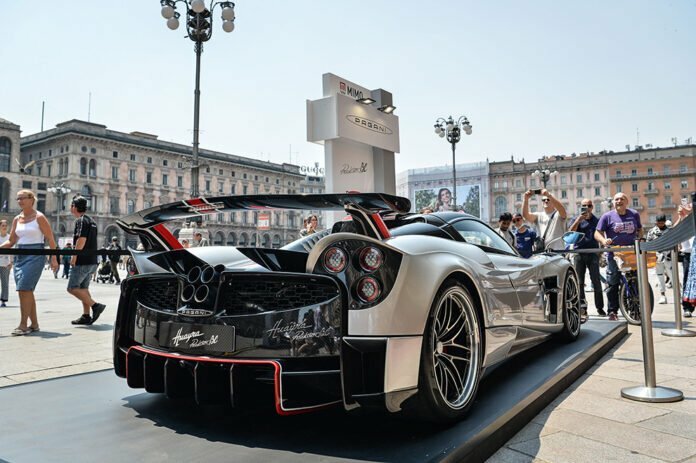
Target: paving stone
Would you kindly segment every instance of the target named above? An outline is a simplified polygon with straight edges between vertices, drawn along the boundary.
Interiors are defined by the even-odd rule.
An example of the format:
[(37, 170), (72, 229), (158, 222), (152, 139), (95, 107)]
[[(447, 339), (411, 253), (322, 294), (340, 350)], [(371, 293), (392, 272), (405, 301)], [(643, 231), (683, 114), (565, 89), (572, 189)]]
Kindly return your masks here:
[(667, 410), (657, 409), (648, 405), (619, 398), (619, 394), (617, 394), (617, 399), (608, 398), (594, 394), (590, 394), (580, 391), (576, 391), (559, 405), (560, 408), (573, 410), (587, 414), (615, 421), (626, 423), (634, 423), (658, 416), (666, 414)]
[(8, 378), (18, 383), (24, 383), (61, 377), (90, 372), (106, 370), (113, 368), (113, 365), (106, 362), (98, 361), (100, 362), (92, 362), (85, 364), (78, 364), (54, 368), (48, 369), (43, 369), (36, 371), (9, 376)]
[(513, 437), (508, 441), (508, 444), (511, 444), (528, 440), (537, 439), (544, 436), (551, 434), (558, 431), (558, 429), (555, 429), (547, 425), (542, 425), (534, 422), (530, 422)]
[(656, 463), (662, 460), (639, 454), (628, 450), (564, 432), (559, 432), (538, 439), (518, 443), (510, 446), (512, 449), (551, 463), (589, 463), (620, 462), (643, 463)]
[(637, 426), (677, 436), (681, 436), (690, 439), (696, 443), (696, 417), (691, 414), (687, 414), (676, 412), (672, 413), (644, 421), (637, 424)]
[(635, 382), (595, 375), (591, 376), (583, 375), (584, 380), (578, 384), (576, 390), (592, 394), (598, 394), (606, 397), (615, 398), (619, 396), (622, 388), (636, 385)]
[(660, 384), (664, 386), (682, 390), (686, 396), (687, 395), (693, 396), (696, 395), (696, 379), (688, 378), (676, 378), (671, 380), (661, 382)]
[(0, 377), (0, 387), (2, 387), (14, 385), (18, 384), (18, 383), (6, 377)]
[[(578, 435), (589, 439), (625, 449), (645, 455), (670, 461), (679, 461), (696, 453), (696, 440), (676, 436), (672, 433), (663, 433), (659, 430), (647, 432), (636, 425), (630, 425), (570, 410), (559, 409), (552, 413), (546, 423), (551, 428)], [(665, 415), (655, 419), (668, 420), (673, 413)]]
[(544, 460), (529, 456), (519, 452), (513, 450), (506, 447), (500, 449), (485, 462), (488, 463), (545, 463)]

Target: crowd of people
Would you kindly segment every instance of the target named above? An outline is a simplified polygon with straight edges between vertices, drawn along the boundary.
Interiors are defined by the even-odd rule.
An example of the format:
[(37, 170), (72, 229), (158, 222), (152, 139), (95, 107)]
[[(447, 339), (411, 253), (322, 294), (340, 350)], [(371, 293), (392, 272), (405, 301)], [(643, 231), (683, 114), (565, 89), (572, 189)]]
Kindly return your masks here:
[[(522, 257), (530, 258), (533, 254), (547, 249), (564, 250), (565, 244), (561, 238), (566, 231), (574, 231), (584, 234), (583, 238), (574, 249), (594, 249), (613, 246), (632, 246), (635, 240), (643, 238), (644, 232), (639, 213), (628, 207), (629, 199), (625, 193), (617, 193), (612, 200), (613, 207), (599, 217), (594, 214), (594, 205), (591, 199), (583, 199), (576, 216), (569, 218), (563, 204), (546, 189), (525, 192), (521, 213), (512, 214), (507, 212), (500, 215), (497, 231)], [(585, 278), (589, 271), (597, 315), (608, 316), (610, 320), (618, 320), (620, 272), (616, 258), (612, 252), (600, 253), (574, 253), (571, 258), (579, 278), (581, 303), (586, 315), (587, 301), (585, 291)], [(691, 317), (696, 303), (696, 280), (690, 267), (693, 238), (680, 245), (680, 260), (684, 262), (683, 297), (682, 305), (685, 317)], [(670, 252), (657, 252), (656, 271), (660, 293), (659, 304), (667, 304), (666, 291), (673, 283), (669, 279), (672, 264)], [(658, 215), (654, 226), (647, 232), (647, 241), (655, 240), (662, 236), (672, 224), (665, 215)], [(541, 194), (543, 210), (539, 212), (530, 212), (529, 199), (535, 194)], [(683, 202), (678, 208), (678, 218), (675, 225), (691, 213), (691, 204)], [(600, 274), (600, 262), (603, 258), (606, 266), (606, 279)], [(605, 281), (607, 287), (607, 297), (606, 312), (602, 288)]]

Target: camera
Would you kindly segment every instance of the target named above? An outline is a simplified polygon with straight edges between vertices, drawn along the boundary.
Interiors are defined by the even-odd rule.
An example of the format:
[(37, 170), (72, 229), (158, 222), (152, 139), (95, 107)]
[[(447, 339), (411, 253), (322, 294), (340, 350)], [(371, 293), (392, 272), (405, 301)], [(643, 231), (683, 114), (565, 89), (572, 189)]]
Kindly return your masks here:
[(580, 213), (581, 215), (587, 213), (588, 209), (588, 207), (586, 206), (581, 206), (580, 211)]
[(542, 191), (541, 189), (536, 189), (531, 192), (536, 195), (540, 195)]

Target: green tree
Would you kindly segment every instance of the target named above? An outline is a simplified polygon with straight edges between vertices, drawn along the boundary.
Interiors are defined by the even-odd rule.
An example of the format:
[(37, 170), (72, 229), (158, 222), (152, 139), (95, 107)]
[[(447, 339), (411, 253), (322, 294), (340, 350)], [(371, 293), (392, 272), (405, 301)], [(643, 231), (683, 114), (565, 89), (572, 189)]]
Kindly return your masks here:
[(466, 199), (463, 205), (463, 211), (469, 214), (480, 218), (480, 189), (479, 185), (474, 185), (469, 191)]

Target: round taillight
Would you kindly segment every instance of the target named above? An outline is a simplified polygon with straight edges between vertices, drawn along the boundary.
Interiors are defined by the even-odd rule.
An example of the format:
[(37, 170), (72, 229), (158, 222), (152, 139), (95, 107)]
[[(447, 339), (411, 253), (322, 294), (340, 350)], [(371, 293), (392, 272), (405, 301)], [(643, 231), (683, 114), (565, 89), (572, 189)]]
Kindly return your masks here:
[(359, 261), (361, 268), (367, 272), (373, 272), (379, 268), (383, 261), (383, 255), (381, 251), (377, 248), (369, 246), (363, 249), (360, 253), (359, 257)]
[(380, 296), (381, 292), (380, 286), (378, 282), (375, 278), (367, 276), (369, 277), (364, 277), (358, 281), (356, 289), (358, 297), (365, 303), (369, 303), (373, 302)]
[(333, 273), (338, 273), (345, 269), (347, 262), (347, 256), (345, 252), (341, 249), (336, 247), (332, 247), (327, 250), (325, 254), (324, 261), (325, 268), (329, 271)]

